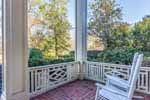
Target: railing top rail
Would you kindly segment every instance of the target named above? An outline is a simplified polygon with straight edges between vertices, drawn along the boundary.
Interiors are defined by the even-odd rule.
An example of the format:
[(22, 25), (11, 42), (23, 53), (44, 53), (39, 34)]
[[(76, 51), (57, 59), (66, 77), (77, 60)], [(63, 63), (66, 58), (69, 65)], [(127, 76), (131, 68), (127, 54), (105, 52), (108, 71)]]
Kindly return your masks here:
[(118, 64), (108, 63), (98, 62), (94, 62), (88, 61), (85, 63), (92, 64), (101, 65), (101, 64), (106, 66), (110, 66), (109, 65), (118, 67), (119, 66), (129, 68), (132, 66), (130, 65), (124, 65)]
[(56, 66), (64, 65), (77, 64), (80, 62), (78, 61), (73, 61), (75, 62), (71, 62), (61, 63), (55, 64), (45, 65), (32, 67), (29, 67), (28, 70), (32, 70), (44, 68)]
[(150, 71), (150, 67), (140, 67), (141, 70)]
[[(108, 63), (98, 62), (94, 62), (88, 61), (85, 63), (90, 64), (94, 64), (99, 65), (110, 66), (110, 65), (115, 67), (119, 67), (117, 66), (124, 68), (131, 68), (131, 65), (126, 65), (116, 64)], [(143, 66), (139, 68), (142, 70), (150, 71), (150, 67), (147, 67)]]

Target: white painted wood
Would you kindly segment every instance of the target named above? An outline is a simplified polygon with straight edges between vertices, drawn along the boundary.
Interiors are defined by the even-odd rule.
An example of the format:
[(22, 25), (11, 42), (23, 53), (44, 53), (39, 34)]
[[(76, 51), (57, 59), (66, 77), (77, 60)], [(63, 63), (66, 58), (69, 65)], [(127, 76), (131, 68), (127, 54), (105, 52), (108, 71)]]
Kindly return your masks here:
[(87, 57), (87, 0), (75, 0), (76, 2), (76, 47), (75, 45), (76, 49), (75, 52), (75, 57), (76, 61), (80, 61), (81, 66), (80, 69), (80, 79), (83, 79), (83, 73), (82, 75), (83, 71), (83, 66), (85, 66), (84, 63), (86, 61)]
[(136, 64), (139, 53), (137, 53), (139, 52), (135, 53), (133, 59), (131, 68), (129, 80), (129, 85), (131, 82), (133, 74)]
[[(104, 75), (108, 74), (112, 75), (112, 73), (113, 69), (117, 69), (117, 71), (122, 73), (122, 79), (128, 79), (130, 74), (130, 69), (131, 67), (127, 65), (123, 65), (115, 64), (107, 63), (95, 62), (91, 62), (87, 61), (86, 63), (86, 67), (84, 69), (84, 78), (87, 79), (93, 80), (104, 83), (106, 82), (106, 76)], [(136, 91), (143, 93), (150, 94), (150, 67), (141, 67), (140, 70), (140, 76), (142, 75), (146, 75), (141, 80), (139, 76), (136, 87)], [(100, 70), (101, 74), (94, 73), (96, 74), (94, 76), (91, 74), (93, 70), (90, 69), (95, 68), (99, 70)], [(141, 84), (139, 83), (143, 83), (143, 85)]]
[(143, 54), (140, 54), (137, 60), (136, 66), (133, 73), (133, 77), (131, 81), (131, 84), (129, 90), (128, 96), (128, 100), (131, 100), (135, 89), (136, 89), (136, 85), (135, 85), (139, 75), (141, 64), (142, 66), (143, 58)]
[[(114, 69), (115, 69), (119, 72), (122, 72), (121, 77), (122, 75), (123, 79), (127, 79), (129, 75), (129, 72), (130, 66), (124, 65), (114, 64), (106, 63), (92, 62), (88, 62), (87, 60), (86, 65), (87, 66), (83, 69), (87, 69), (84, 71), (84, 76), (86, 79), (90, 79), (99, 81), (105, 83), (106, 79), (106, 75), (105, 77), (106, 74), (111, 75), (112, 75)], [(93, 70), (93, 69), (100, 70), (100, 72), (101, 74), (94, 73)]]
[[(117, 86), (126, 90), (128, 89), (128, 85), (131, 85), (131, 82), (133, 77), (133, 73), (137, 62), (138, 54), (139, 53), (135, 53), (133, 58), (132, 65), (130, 69), (131, 69), (129, 77), (127, 80), (121, 79), (120, 77), (116, 77), (119, 75), (114, 75), (119, 72), (115, 69), (115, 72), (112, 73), (114, 73), (113, 76), (107, 75), (106, 74), (107, 79), (107, 83), (105, 84), (109, 85), (113, 85)], [(121, 72), (118, 73), (121, 74)]]
[(87, 53), (87, 0), (76, 0), (76, 60), (82, 62), (82, 61), (86, 61)]
[[(137, 86), (136, 84), (137, 88), (136, 90), (139, 92), (146, 93), (146, 94), (150, 94), (150, 68), (148, 67), (141, 67), (140, 71), (141, 69), (140, 73), (139, 78), (137, 82)], [(140, 77), (140, 76), (146, 76), (141, 78)], [(141, 83), (141, 84), (140, 85), (140, 83)]]
[[(29, 71), (31, 79), (31, 83), (32, 85), (30, 87), (30, 96), (32, 97), (45, 92), (58, 86), (69, 82), (74, 80), (78, 79), (80, 71), (78, 70), (80, 69), (79, 62), (69, 62), (71, 63), (66, 63), (50, 65), (41, 66), (37, 67), (33, 67), (29, 68)], [(130, 66), (124, 65), (113, 64), (103, 63), (91, 62), (87, 62), (86, 65), (88, 67), (84, 67), (84, 74), (86, 79), (89, 79), (99, 81), (105, 83), (106, 81), (106, 79), (105, 74), (107, 73), (111, 74), (111, 70), (115, 68), (116, 69), (120, 72), (123, 72), (122, 76), (124, 76), (123, 79), (127, 79), (128, 75), (129, 77), (129, 72)], [(137, 91), (144, 93), (150, 94), (149, 79), (150, 68), (148, 67), (141, 67), (141, 70), (140, 75), (143, 74), (146, 76), (148, 76), (141, 80), (138, 80), (138, 84), (139, 83), (143, 82), (143, 85), (137, 85)], [(36, 76), (35, 76), (34, 72), (37, 70), (45, 71), (41, 73), (44, 78), (38, 78), (42, 79), (42, 84), (40, 90), (36, 90), (34, 86), (35, 86), (34, 80)], [(58, 71), (53, 69), (56, 68), (61, 71), (64, 68), (67, 68), (67, 73), (64, 73), (65, 75), (67, 74), (67, 78), (62, 78), (62, 77), (59, 79), (55, 78), (51, 77), (53, 76), (48, 74), (53, 71)], [(54, 82), (48, 79), (55, 79), (55, 81)], [(59, 74), (55, 76), (59, 76), (61, 74)], [(147, 83), (145, 86), (145, 82)], [(63, 67), (66, 66), (68, 67)], [(60, 68), (61, 66), (62, 68)], [(57, 74), (56, 72), (55, 74)]]
[(125, 91), (121, 89), (123, 88), (121, 88), (107, 84), (103, 87), (102, 88), (103, 89), (99, 89), (99, 85), (101, 87), (101, 85), (97, 84), (98, 89), (96, 95), (96, 97), (97, 95), (96, 100), (100, 100), (97, 98), (101, 97), (105, 98), (109, 100), (131, 100), (133, 96), (134, 91), (136, 87), (136, 85), (135, 85), (139, 75), (140, 69), (143, 59), (143, 54), (140, 54), (138, 57), (134, 71), (132, 71), (133, 73), (131, 83), (130, 85), (129, 83), (127, 87), (129, 88)]
[[(29, 68), (30, 82), (33, 85), (30, 85), (30, 97), (32, 97), (43, 93), (49, 90), (57, 87), (61, 85), (75, 80), (78, 79), (79, 75), (79, 62), (68, 62), (70, 63), (65, 63), (49, 65), (44, 66), (34, 67)], [(38, 81), (39, 80), (41, 81)]]
[(28, 61), (28, 55), (27, 28), (27, 4), (26, 0), (3, 0), (3, 35), (4, 59), (4, 78), (3, 83), (4, 81), (3, 92), (3, 99), (6, 100), (28, 100), (28, 75), (27, 71)]

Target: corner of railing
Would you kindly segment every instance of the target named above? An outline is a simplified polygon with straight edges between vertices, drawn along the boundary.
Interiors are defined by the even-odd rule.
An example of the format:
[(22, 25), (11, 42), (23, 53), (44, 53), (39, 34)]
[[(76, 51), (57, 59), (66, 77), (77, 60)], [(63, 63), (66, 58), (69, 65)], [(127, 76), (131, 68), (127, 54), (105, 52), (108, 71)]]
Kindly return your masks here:
[(79, 61), (79, 79), (82, 80), (84, 79), (84, 68), (86, 65), (86, 61)]

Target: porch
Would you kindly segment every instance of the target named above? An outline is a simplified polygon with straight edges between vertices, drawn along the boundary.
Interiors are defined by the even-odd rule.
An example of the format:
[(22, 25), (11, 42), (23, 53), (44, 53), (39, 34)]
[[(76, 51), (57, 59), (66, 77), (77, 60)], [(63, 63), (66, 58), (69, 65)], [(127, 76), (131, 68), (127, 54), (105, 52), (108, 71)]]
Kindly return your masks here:
[(94, 100), (95, 95), (96, 91), (95, 82), (91, 81), (83, 80), (84, 81), (77, 80), (75, 81), (74, 81), (64, 85), (52, 90), (45, 93), (36, 97), (35, 97), (30, 100)]
[[(85, 62), (84, 61), (83, 66), (84, 67), (80, 66), (80, 62), (69, 62), (71, 63), (66, 63), (50, 65), (38, 67), (34, 67), (29, 69), (30, 85), (30, 95), (31, 99), (29, 100), (94, 100), (96, 89), (95, 83), (98, 82), (105, 84), (106, 79), (105, 74), (111, 74), (114, 69), (122, 73), (122, 78), (127, 79), (128, 79), (130, 68), (129, 66), (125, 65), (111, 64), (105, 63), (89, 62)], [(135, 95), (144, 97), (143, 100), (149, 100), (150, 98), (149, 93), (150, 95), (150, 71), (149, 67), (141, 67), (139, 78), (136, 85), (136, 91)], [(77, 80), (80, 79), (82, 80)]]
[[(57, 88), (47, 92), (41, 95), (31, 98), (30, 100), (94, 100), (96, 92), (95, 82), (93, 81), (85, 80), (79, 81), (81, 80), (78, 80), (71, 82), (67, 84), (61, 86)], [(150, 96), (146, 95), (147, 94), (135, 93), (134, 96), (141, 96), (144, 98), (140, 100), (150, 100)], [(135, 100), (134, 98), (133, 100)]]
[[(3, 28), (4, 34), (3, 32), (4, 50), (4, 59), (3, 57), (4, 64), (2, 70), (3, 85), (2, 90), (1, 100), (28, 100), (29, 98), (32, 100), (94, 100), (96, 87), (94, 82), (99, 82), (105, 85), (106, 79), (105, 74), (112, 74), (112, 70), (116, 69), (115, 70), (122, 73), (120, 76), (124, 79), (128, 79), (130, 72), (130, 65), (122, 65), (106, 63), (96, 62), (91, 62), (87, 61), (87, 0), (76, 0), (76, 11), (75, 42), (75, 62), (72, 62), (56, 64), (32, 67), (28, 67), (28, 45), (27, 24), (27, 0), (3, 0), (4, 7), (3, 16)], [(142, 66), (140, 70), (140, 74), (136, 86), (136, 92), (140, 92), (136, 95), (140, 96), (143, 95), (145, 100), (150, 100), (150, 97), (147, 95), (150, 95), (150, 67), (146, 67)]]

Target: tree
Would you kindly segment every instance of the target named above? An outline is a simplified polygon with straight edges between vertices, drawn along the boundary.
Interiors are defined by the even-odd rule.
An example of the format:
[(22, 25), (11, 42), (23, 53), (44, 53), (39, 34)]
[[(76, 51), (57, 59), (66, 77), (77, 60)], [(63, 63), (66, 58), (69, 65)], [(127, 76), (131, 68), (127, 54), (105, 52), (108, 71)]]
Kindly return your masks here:
[[(38, 49), (39, 47), (39, 45), (38, 40), (41, 40), (42, 39), (43, 41), (42, 37), (44, 37), (43, 33), (41, 31), (37, 30), (35, 30), (37, 31), (33, 33), (32, 31), (33, 27), (37, 27), (36, 26), (41, 24), (42, 23), (41, 14), (38, 8), (39, 6), (39, 5), (43, 4), (42, 0), (28, 0), (28, 32), (29, 44), (29, 48), (33, 48), (36, 47), (36, 44)], [(40, 42), (42, 41), (39, 41)]]
[(90, 6), (90, 15), (89, 26), (89, 30), (94, 30), (98, 37), (100, 37), (101, 41), (103, 41), (103, 42), (107, 48), (108, 47), (110, 46), (110, 41), (112, 36), (112, 32), (115, 24), (120, 23), (120, 22), (122, 18), (122, 12), (121, 12), (122, 10), (120, 6), (116, 4), (115, 0), (93, 0)]
[(54, 32), (49, 36), (52, 37), (50, 36), (54, 37), (50, 39), (53, 39), (54, 43), (55, 56), (57, 57), (57, 58), (62, 56), (64, 52), (68, 50), (70, 46), (69, 40), (70, 40), (69, 34), (70, 24), (67, 18), (67, 6), (68, 0), (52, 0), (48, 3), (44, 3), (46, 4), (40, 6), (39, 9), (40, 7), (40, 12), (42, 13), (43, 17), (44, 21), (43, 19), (43, 24), (47, 30), (51, 30)]
[(104, 50), (104, 46), (103, 43), (100, 42), (99, 37), (98, 37), (94, 35), (89, 35), (88, 38), (88, 50), (91, 50), (100, 51)]
[(43, 50), (43, 43), (45, 39), (45, 37), (43, 33), (41, 32), (37, 32), (36, 34), (32, 34), (32, 36), (30, 38), (30, 43), (31, 41), (30, 46), (33, 48), (37, 48), (41, 50)]
[(142, 21), (139, 22), (135, 24), (133, 32), (134, 38), (134, 47), (139, 48), (141, 48), (145, 51), (150, 51), (150, 16), (145, 16)]
[(132, 28), (128, 23), (120, 22), (119, 24), (114, 26), (114, 30), (112, 32), (112, 36), (109, 43), (110, 43), (110, 47), (112, 48), (121, 47), (132, 47), (134, 42), (133, 43), (132, 32)]
[[(62, 56), (67, 52), (68, 52), (70, 45), (70, 38), (69, 34), (70, 24), (67, 17), (67, 8), (68, 0), (52, 0), (50, 1), (46, 0), (42, 2), (34, 0), (30, 0), (32, 1), (31, 3), (33, 7), (30, 7), (30, 10), (31, 14), (33, 17), (32, 23), (30, 25), (30, 29), (34, 27), (36, 27), (36, 32), (34, 33), (31, 32), (31, 30), (29, 31), (31, 34), (30, 41), (31, 39), (31, 47), (36, 47), (40, 49), (43, 53), (46, 58), (53, 57), (58, 58)], [(31, 23), (31, 20), (30, 21)]]

